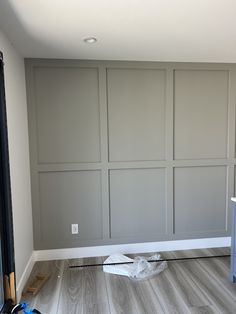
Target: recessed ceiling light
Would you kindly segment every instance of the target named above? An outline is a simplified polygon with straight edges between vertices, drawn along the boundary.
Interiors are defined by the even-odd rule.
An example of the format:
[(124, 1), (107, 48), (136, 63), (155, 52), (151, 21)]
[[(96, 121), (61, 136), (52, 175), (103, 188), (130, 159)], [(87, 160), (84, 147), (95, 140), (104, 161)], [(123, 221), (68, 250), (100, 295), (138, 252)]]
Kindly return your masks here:
[(84, 38), (83, 40), (85, 43), (92, 44), (97, 42), (97, 38), (93, 37), (86, 37), (88, 38)]

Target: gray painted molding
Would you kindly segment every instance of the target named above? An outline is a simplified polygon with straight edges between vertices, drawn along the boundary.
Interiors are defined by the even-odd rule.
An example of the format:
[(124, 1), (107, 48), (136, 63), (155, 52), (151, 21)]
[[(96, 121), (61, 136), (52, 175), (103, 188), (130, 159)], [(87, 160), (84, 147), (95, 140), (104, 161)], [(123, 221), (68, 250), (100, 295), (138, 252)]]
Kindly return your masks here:
[[(34, 229), (34, 237), (35, 249), (48, 249), (97, 245), (225, 236), (229, 235), (231, 206), (228, 201), (235, 193), (235, 111), (236, 89), (236, 65), (228, 64), (134, 62), (25, 59), (28, 106)], [(81, 234), (73, 236), (70, 233), (70, 223), (78, 223)], [(131, 226), (128, 232), (126, 221)], [(75, 186), (80, 187), (77, 194)], [(57, 94), (62, 95), (57, 100)], [(68, 150), (63, 153), (63, 147)], [(155, 220), (157, 228), (155, 232)]]

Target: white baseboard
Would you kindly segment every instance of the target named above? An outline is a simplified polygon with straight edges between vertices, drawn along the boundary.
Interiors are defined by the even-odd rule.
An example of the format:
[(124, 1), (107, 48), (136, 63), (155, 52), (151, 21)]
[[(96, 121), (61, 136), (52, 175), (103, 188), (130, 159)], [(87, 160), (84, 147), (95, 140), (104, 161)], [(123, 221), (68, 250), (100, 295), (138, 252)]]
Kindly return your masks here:
[(35, 263), (35, 256), (34, 251), (28, 261), (24, 271), (20, 279), (18, 285), (17, 283), (16, 292), (17, 302), (19, 302), (21, 298), (22, 292), (27, 281), (29, 277)]
[(35, 261), (66, 259), (88, 257), (105, 256), (117, 253), (127, 254), (146, 253), (152, 252), (171, 251), (177, 250), (198, 249), (208, 248), (225, 247), (230, 246), (231, 242), (231, 237), (218, 237), (216, 238), (193, 239), (187, 240), (164, 241), (158, 242), (153, 242), (141, 243), (129, 244), (111, 245), (88, 247), (72, 248), (62, 249), (42, 250), (34, 251), (34, 257)]

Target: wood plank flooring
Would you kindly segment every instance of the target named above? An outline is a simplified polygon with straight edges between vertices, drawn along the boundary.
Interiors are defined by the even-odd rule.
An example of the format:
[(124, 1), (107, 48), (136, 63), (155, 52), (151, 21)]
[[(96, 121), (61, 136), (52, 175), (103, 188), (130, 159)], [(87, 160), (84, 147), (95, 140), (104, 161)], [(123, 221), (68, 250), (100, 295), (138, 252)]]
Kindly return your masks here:
[[(220, 258), (169, 262), (166, 270), (160, 274), (148, 280), (135, 282), (125, 277), (104, 273), (101, 267), (93, 267), (69, 269), (68, 265), (82, 265), (98, 263), (102, 263), (106, 257), (89, 258), (59, 261), (41, 262), (36, 263), (31, 275), (32, 276), (38, 272), (51, 274), (50, 279), (36, 297), (29, 297), (21, 299), (39, 310), (44, 314), (78, 314), (82, 313), (111, 314), (137, 314), (172, 313), (189, 314), (205, 313), (236, 314), (236, 285), (229, 282), (229, 270), (230, 264), (228, 257)], [(212, 255), (229, 254), (229, 248), (216, 249), (163, 252), (161, 254), (163, 258), (173, 258)], [(149, 256), (153, 254), (144, 254)]]

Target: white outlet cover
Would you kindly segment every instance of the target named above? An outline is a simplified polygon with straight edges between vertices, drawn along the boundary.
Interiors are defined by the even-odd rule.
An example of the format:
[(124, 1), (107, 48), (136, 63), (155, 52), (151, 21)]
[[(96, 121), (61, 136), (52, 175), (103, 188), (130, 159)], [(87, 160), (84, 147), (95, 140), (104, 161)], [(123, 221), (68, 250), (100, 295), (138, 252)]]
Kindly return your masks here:
[(71, 224), (71, 233), (74, 234), (78, 234), (79, 233), (78, 224)]

